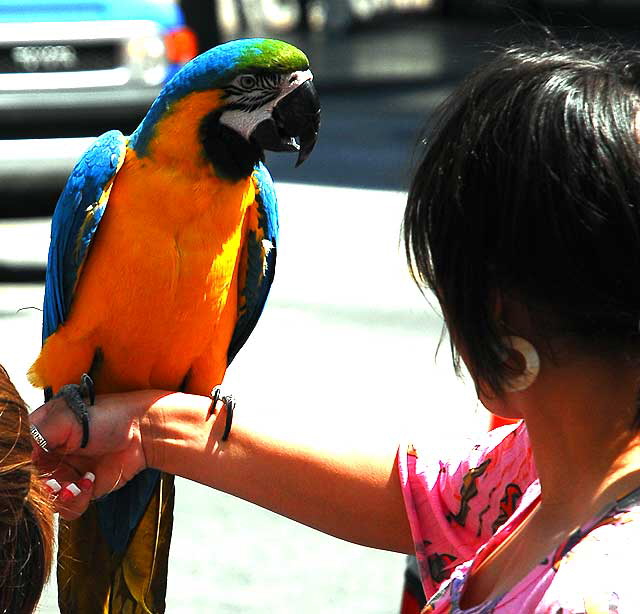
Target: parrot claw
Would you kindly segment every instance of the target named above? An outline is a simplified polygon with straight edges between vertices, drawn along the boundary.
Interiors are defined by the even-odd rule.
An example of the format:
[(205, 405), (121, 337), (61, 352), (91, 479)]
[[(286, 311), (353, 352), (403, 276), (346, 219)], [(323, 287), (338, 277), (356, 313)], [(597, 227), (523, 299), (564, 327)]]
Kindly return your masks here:
[(95, 403), (95, 386), (91, 377), (86, 373), (81, 376), (80, 384), (70, 384), (62, 386), (59, 391), (53, 398), (63, 398), (82, 426), (82, 438), (80, 447), (85, 448), (89, 439), (89, 413), (87, 408)]
[(95, 385), (91, 377), (87, 373), (83, 373), (81, 377), (80, 392), (83, 398), (88, 398), (90, 406), (94, 405), (96, 396), (95, 391)]
[(235, 406), (235, 398), (231, 395), (222, 395), (221, 387), (216, 385), (210, 394), (211, 402), (206, 419), (208, 420), (214, 413), (218, 402), (221, 400), (224, 405), (226, 410), (225, 427), (220, 441), (227, 441), (231, 430), (232, 423)]
[(214, 412), (218, 402), (221, 396), (221, 386), (215, 386), (210, 394), (211, 399), (212, 399), (210, 407), (207, 416), (207, 421)]

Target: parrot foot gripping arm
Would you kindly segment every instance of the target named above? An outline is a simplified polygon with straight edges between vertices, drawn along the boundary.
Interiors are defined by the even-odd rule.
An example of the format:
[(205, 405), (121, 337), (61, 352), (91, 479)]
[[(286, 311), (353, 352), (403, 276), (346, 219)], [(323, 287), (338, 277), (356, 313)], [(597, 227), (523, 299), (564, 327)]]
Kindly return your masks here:
[(234, 408), (235, 410), (235, 400), (232, 395), (222, 395), (220, 386), (215, 386), (210, 395), (212, 400), (208, 410), (206, 419), (208, 420), (215, 412), (218, 401), (222, 401), (225, 407), (226, 411), (225, 427), (220, 441), (227, 441), (231, 430)]
[(59, 391), (53, 398), (63, 398), (82, 426), (82, 435), (81, 448), (85, 448), (89, 439), (89, 413), (87, 408), (95, 403), (95, 390), (94, 383), (90, 376), (86, 373), (81, 376), (80, 384), (70, 384), (62, 386)]

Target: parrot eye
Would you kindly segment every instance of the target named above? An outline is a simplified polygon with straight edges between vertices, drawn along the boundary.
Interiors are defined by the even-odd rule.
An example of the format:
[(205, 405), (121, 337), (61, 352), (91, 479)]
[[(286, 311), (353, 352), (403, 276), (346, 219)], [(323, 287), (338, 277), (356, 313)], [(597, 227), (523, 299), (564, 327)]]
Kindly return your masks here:
[(232, 83), (225, 88), (225, 94), (228, 101), (227, 108), (232, 108), (241, 109), (248, 112), (251, 112), (263, 106), (276, 98), (281, 84), (280, 75), (264, 74), (255, 75), (251, 74), (244, 74), (236, 77)]
[(251, 75), (243, 75), (240, 79), (239, 84), (242, 88), (251, 89), (255, 87), (257, 82), (255, 77)]

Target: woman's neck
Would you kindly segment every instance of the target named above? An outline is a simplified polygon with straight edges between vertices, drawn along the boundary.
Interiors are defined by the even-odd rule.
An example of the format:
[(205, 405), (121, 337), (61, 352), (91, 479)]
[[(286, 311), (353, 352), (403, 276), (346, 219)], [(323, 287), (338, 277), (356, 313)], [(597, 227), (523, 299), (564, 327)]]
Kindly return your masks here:
[(627, 364), (620, 366), (596, 358), (573, 361), (566, 367), (551, 366), (546, 374), (541, 371), (539, 381), (515, 401), (526, 422), (541, 486), (542, 495), (541, 510), (580, 525), (587, 521), (605, 505), (623, 496), (640, 485), (640, 436), (632, 428), (640, 382), (640, 370)]

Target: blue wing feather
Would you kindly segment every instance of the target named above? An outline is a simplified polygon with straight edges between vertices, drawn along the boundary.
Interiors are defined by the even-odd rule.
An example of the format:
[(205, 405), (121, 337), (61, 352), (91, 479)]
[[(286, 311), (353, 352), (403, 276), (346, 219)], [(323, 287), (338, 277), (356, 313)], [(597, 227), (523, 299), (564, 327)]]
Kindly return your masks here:
[(253, 178), (257, 189), (256, 198), (258, 216), (256, 228), (250, 228), (247, 236), (246, 261), (241, 264), (245, 269), (245, 284), (240, 290), (238, 319), (228, 350), (228, 363), (230, 363), (249, 337), (256, 325), (263, 310), (274, 277), (278, 234), (278, 216), (276, 195), (272, 179), (266, 167), (261, 162), (255, 167)]
[(43, 323), (43, 342), (65, 321), (70, 309), (77, 280), (91, 243), (106, 207), (108, 191), (112, 181), (123, 162), (126, 151), (126, 139), (118, 130), (112, 130), (98, 137), (77, 163), (70, 175), (56, 206), (52, 221), (51, 238), (46, 276)]
[[(57, 204), (52, 221), (51, 239), (45, 285), (43, 328), (43, 342), (66, 320), (70, 310), (76, 285), (93, 239), (106, 208), (111, 184), (122, 164), (126, 153), (127, 141), (121, 132), (114, 130), (101, 135), (82, 156), (72, 171)], [(131, 533), (139, 521), (145, 509), (157, 482), (159, 474), (156, 470), (147, 470), (140, 473), (123, 488), (98, 502), (98, 513), (103, 532), (112, 550), (121, 554), (125, 549)]]

